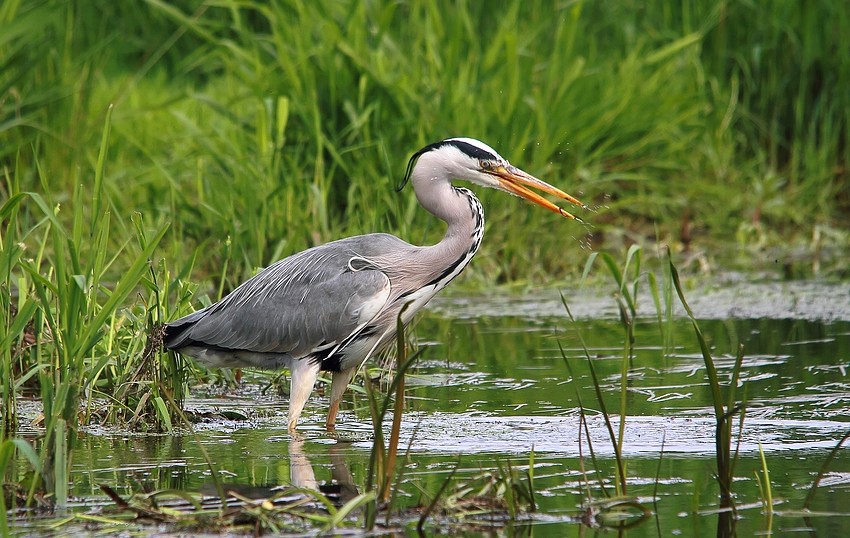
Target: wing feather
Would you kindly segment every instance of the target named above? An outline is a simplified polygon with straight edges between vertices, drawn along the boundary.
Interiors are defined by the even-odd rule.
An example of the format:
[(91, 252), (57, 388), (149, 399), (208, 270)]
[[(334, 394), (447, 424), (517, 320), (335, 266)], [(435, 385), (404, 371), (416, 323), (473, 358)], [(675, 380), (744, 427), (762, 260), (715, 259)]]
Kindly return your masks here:
[(351, 258), (359, 256), (363, 246), (362, 242), (348, 245), (343, 240), (304, 251), (273, 264), (245, 282), (216, 304), (169, 324), (174, 333), (174, 338), (166, 338), (166, 345), (171, 348), (195, 345), (261, 353), (281, 353), (296, 357), (304, 356), (319, 347), (333, 345), (340, 342), (362, 327), (385, 307), (390, 294), (390, 280), (384, 272), (373, 265), (357, 270), (350, 265)]

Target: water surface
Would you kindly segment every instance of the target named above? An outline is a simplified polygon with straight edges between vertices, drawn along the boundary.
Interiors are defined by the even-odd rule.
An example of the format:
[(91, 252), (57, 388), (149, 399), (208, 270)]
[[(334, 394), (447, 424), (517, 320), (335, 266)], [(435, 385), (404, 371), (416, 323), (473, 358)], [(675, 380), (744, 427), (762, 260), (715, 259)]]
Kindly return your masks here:
[[(409, 447), (402, 501), (412, 507), (426, 500), (457, 465), (460, 481), (509, 462), (523, 469), (533, 449), (539, 514), (524, 524), (534, 536), (557, 536), (577, 532), (579, 508), (589, 497), (599, 499), (611, 491), (614, 472), (613, 451), (586, 364), (585, 345), (600, 377), (608, 410), (617, 420), (625, 334), (611, 297), (571, 296), (570, 304), (579, 321), (568, 320), (557, 289), (517, 297), (452, 297), (437, 301), (416, 326), (416, 337), (424, 352), (409, 378), (401, 445)], [(850, 401), (850, 292), (847, 286), (771, 284), (745, 292), (722, 289), (692, 297), (723, 381), (729, 380), (738, 344), (745, 346), (739, 393), (746, 403), (735, 482), (736, 500), (742, 505), (737, 530), (742, 534), (812, 529), (820, 536), (840, 535), (850, 528), (850, 458), (843, 449), (833, 462), (812, 509), (841, 515), (803, 519), (797, 512), (824, 459), (848, 428)], [(658, 511), (658, 518), (629, 530), (627, 535), (715, 534), (718, 489), (714, 481), (714, 417), (704, 365), (690, 322), (682, 318), (659, 324), (652, 307), (636, 323), (634, 355), (629, 362), (624, 450), (630, 493)], [(286, 398), (261, 394), (259, 385), (248, 383), (238, 390), (211, 387), (197, 392), (186, 407), (212, 417), (196, 425), (200, 441), (229, 482), (246, 486), (343, 482), (350, 492), (363, 490), (372, 438), (365, 397), (349, 391), (334, 435), (322, 429), (327, 400), (315, 395), (308, 404), (297, 439), (286, 432)], [(164, 487), (197, 490), (208, 485), (210, 474), (194, 437), (118, 434), (92, 428), (74, 458), (74, 492), (83, 502), (100, 497), (97, 485), (104, 482), (129, 495), (137, 479)], [(762, 513), (757, 475), (761, 469), (759, 450), (765, 453), (778, 515), (771, 521)], [(580, 428), (580, 399), (584, 403), (598, 473), (594, 471), (587, 436)], [(215, 413), (221, 410), (237, 411), (246, 420), (228, 420)]]

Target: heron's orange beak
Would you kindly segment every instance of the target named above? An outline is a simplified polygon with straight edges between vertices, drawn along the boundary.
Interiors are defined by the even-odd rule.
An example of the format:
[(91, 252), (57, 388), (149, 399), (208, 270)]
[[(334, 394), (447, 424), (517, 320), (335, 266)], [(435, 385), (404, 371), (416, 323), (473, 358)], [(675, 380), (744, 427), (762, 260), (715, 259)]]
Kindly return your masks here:
[(584, 209), (589, 209), (586, 205), (574, 197), (549, 184), (542, 181), (510, 165), (504, 165), (484, 172), (493, 175), (498, 181), (501, 188), (510, 193), (521, 197), (545, 208), (560, 214), (565, 217), (584, 222), (579, 218), (526, 187), (531, 187), (541, 191), (558, 197)]

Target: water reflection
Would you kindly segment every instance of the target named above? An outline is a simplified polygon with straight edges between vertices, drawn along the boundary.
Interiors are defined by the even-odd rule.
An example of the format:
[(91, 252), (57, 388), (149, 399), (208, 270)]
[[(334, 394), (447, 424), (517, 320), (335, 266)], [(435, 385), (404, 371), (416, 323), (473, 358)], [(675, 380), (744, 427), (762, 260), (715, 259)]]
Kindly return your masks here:
[(345, 443), (334, 443), (329, 448), (331, 479), (326, 482), (320, 482), (316, 480), (314, 467), (304, 449), (305, 437), (296, 434), (290, 441), (288, 449), (290, 461), (290, 481), (293, 486), (305, 488), (320, 492), (339, 505), (343, 505), (358, 495), (359, 491), (345, 458)]
[[(255, 500), (272, 498), (287, 490), (290, 486), (319, 492), (340, 507), (357, 496), (360, 492), (345, 460), (344, 443), (335, 443), (329, 448), (331, 477), (329, 481), (317, 480), (314, 466), (305, 450), (305, 436), (294, 434), (288, 443), (289, 473), (288, 483), (263, 485), (243, 484), (230, 482), (222, 484), (222, 490), (227, 493), (234, 493), (244, 498)], [(201, 493), (218, 498), (218, 489), (214, 483), (206, 483), (200, 489)]]

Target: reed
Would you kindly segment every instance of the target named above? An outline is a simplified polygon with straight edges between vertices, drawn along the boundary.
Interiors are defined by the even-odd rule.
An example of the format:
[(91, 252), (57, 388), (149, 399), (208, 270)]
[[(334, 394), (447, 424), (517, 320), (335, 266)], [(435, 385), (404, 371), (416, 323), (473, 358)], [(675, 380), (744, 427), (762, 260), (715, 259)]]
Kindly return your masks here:
[(22, 490), (27, 486), (19, 481), (17, 474), (20, 468), (20, 463), (26, 463), (31, 471), (38, 477), (42, 472), (42, 459), (30, 443), (20, 438), (10, 438), (0, 441), (0, 476), (3, 480), (4, 487), (0, 499), (0, 532), (8, 537), (10, 527), (8, 519), (10, 514), (10, 510), (15, 508), (17, 490)]
[[(394, 508), (390, 501), (397, 499), (394, 494), (400, 484), (401, 474), (396, 475), (397, 469), (396, 461), (400, 436), (400, 430), (404, 407), (404, 375), (419, 355), (421, 350), (408, 354), (405, 338), (405, 328), (400, 318), (406, 309), (403, 308), (397, 319), (395, 372), (386, 394), (381, 398), (368, 380), (366, 381), (367, 393), (373, 428), (373, 442), (367, 474), (366, 492), (374, 492), (374, 496), (366, 503), (365, 526), (367, 530), (372, 530), (375, 526), (379, 510), (378, 501), (384, 503), (388, 519)], [(385, 442), (383, 427), (384, 420), (393, 400), (393, 418), (390, 433), (389, 443)]]
[[(128, 240), (117, 246), (110, 235), (114, 225), (108, 197), (102, 187), (109, 137), (110, 114), (108, 113), (90, 187), (77, 186), (68, 205), (72, 214), (69, 228), (58, 216), (65, 206), (37, 193), (21, 191), (17, 181), (8, 181), (12, 196), (3, 207), (2, 216), (12, 233), (6, 237), (13, 238), (19, 230), (32, 239), (37, 248), (34, 257), (24, 256), (21, 246), (3, 242), (3, 288), (16, 291), (15, 318), (10, 316), (12, 301), (3, 300), (5, 324), (9, 329), (4, 347), (4, 368), (10, 375), (4, 387), (6, 431), (14, 432), (14, 402), (25, 382), (35, 382), (44, 409), (43, 436), (39, 444), (41, 479), (30, 484), (30, 497), (43, 486), (60, 506), (65, 503), (72, 450), (82, 402), (98, 392), (94, 384), (111, 358), (119, 309), (136, 289), (142, 279), (150, 257), (167, 229), (166, 225), (152, 233), (139, 229), (140, 248), (136, 251)], [(131, 262), (116, 279), (114, 262), (122, 254)], [(20, 219), (21, 211), (41, 216), (29, 229)], [(42, 187), (48, 183), (47, 173), (39, 166)]]
[(668, 251), (668, 266), (673, 285), (691, 323), (704, 360), (716, 422), (715, 441), (716, 449), (715, 453), (717, 469), (716, 477), (720, 490), (720, 507), (734, 509), (734, 500), (732, 489), (737, 451), (732, 452), (732, 433), (734, 416), (741, 412), (741, 428), (743, 428), (743, 403), (737, 401), (737, 387), (743, 361), (743, 345), (739, 346), (730, 381), (724, 387), (720, 382), (709, 347), (685, 298), (677, 270)]
[[(10, 291), (20, 282), (14, 270), (23, 255), (23, 248), (14, 242), (14, 234), (5, 234), (0, 252), (0, 263), (2, 263), (2, 280), (0, 286), (0, 327), (4, 328), (0, 342), (0, 357), (3, 377), (0, 386), (2, 393), (2, 408), (3, 418), (2, 437), (15, 433), (17, 426), (16, 410), (17, 406), (18, 384), (25, 382), (32, 375), (20, 376), (23, 369), (20, 362), (27, 347), (35, 344), (31, 327), (32, 320), (37, 308), (37, 303), (20, 296), (14, 297)], [(20, 204), (26, 200), (26, 194), (18, 193), (0, 207), (0, 220), (11, 230), (17, 227), (17, 216)]]
[[(624, 332), (624, 354), (620, 373), (618, 418), (619, 426), (616, 433), (597, 371), (581, 333), (577, 331), (596, 398), (596, 403), (606, 426), (616, 465), (615, 479), (616, 489), (612, 497), (600, 480), (603, 492), (610, 498), (603, 506), (610, 504), (618, 511), (617, 504), (609, 501), (627, 498), (626, 460), (623, 456), (623, 445), (626, 417), (626, 395), (629, 371), (633, 364), (634, 336), (634, 323), (637, 313), (639, 283), (646, 278), (655, 307), (657, 322), (665, 342), (664, 351), (671, 349), (670, 330), (673, 315), (672, 294), (674, 289), (690, 321), (702, 354), (716, 422), (715, 433), (716, 479), (720, 489), (720, 507), (735, 511), (734, 497), (732, 489), (735, 465), (738, 454), (737, 448), (733, 449), (733, 429), (735, 416), (740, 414), (738, 440), (744, 423), (743, 403), (738, 400), (737, 388), (743, 361), (743, 345), (739, 346), (729, 382), (721, 383), (708, 345), (686, 300), (676, 267), (669, 252), (661, 292), (656, 277), (650, 273), (641, 273), (641, 249), (636, 246), (629, 249), (622, 267), (608, 253), (591, 253), (585, 265), (582, 281), (589, 276), (595, 261), (599, 258), (616, 284), (613, 296), (618, 305)], [(581, 424), (587, 437), (593, 469), (599, 477), (601, 472), (588, 432), (585, 415), (587, 408), (577, 391), (577, 396), (581, 412)], [(562, 356), (571, 377), (575, 377), (573, 366), (561, 347)], [(734, 518), (726, 517), (720, 525), (728, 531), (734, 528)], [(576, 324), (566, 300), (562, 293), (562, 302), (570, 322)], [(589, 513), (595, 513), (594, 502), (589, 500)], [(765, 494), (768, 502), (772, 502), (768, 485)], [(766, 466), (764, 461), (765, 480), (768, 480)]]
[(759, 442), (759, 456), (761, 467), (761, 474), (756, 474), (756, 478), (762, 500), (763, 508), (764, 512), (767, 516), (767, 526), (770, 530), (774, 511), (774, 503), (773, 492), (767, 460), (762, 447)]
[[(625, 398), (631, 354), (634, 343), (632, 326), (633, 314), (629, 315), (622, 305), (631, 304), (632, 308), (630, 312), (636, 313), (636, 307), (633, 299), (637, 292), (637, 283), (633, 282), (633, 293), (627, 301), (616, 295), (625, 331), (624, 347), (625, 351), (620, 380), (620, 388), (619, 425), (616, 434), (603, 394), (602, 385), (582, 334), (576, 328), (576, 333), (583, 350), (600, 413), (604, 421), (614, 455), (615, 467), (615, 490), (613, 494), (606, 489), (602, 467), (593, 448), (586, 416), (588, 407), (584, 404), (577, 388), (576, 395), (580, 410), (579, 437), (579, 449), (581, 454), (583, 448), (581, 433), (585, 435), (590, 454), (593, 471), (597, 477), (599, 486), (605, 495), (603, 499), (594, 499), (588, 483), (586, 487), (587, 496), (582, 507), (581, 521), (588, 526), (601, 526), (623, 530), (639, 524), (651, 515), (651, 511), (635, 497), (628, 496), (627, 462), (623, 455), (623, 447), (626, 417)], [(605, 262), (618, 284), (618, 289), (623, 291), (623, 277), (635, 252), (629, 253), (623, 272), (619, 271), (616, 264)], [(560, 353), (571, 378), (576, 378), (571, 363), (559, 342)], [(563, 293), (562, 302), (570, 322), (575, 326), (575, 320)], [(585, 276), (594, 260), (590, 258), (585, 269)], [(636, 264), (636, 274), (639, 274), (639, 260)], [(582, 470), (584, 473), (584, 464), (582, 459)]]
[(832, 462), (844, 444), (850, 437), (850, 431), (847, 431), (842, 437), (836, 445), (830, 452), (824, 461), (816, 477), (808, 491), (802, 507), (805, 512), (811, 510), (812, 504), (820, 485), (821, 481), (827, 472)]
[[(622, 268), (618, 265), (613, 256), (605, 252), (594, 252), (589, 255), (582, 274), (582, 282), (588, 277), (596, 260), (600, 259), (617, 285), (613, 296), (618, 306), (619, 316), (624, 332), (624, 342), (620, 373), (620, 385), (618, 415), (618, 431), (615, 435), (602, 394), (600, 383), (588, 350), (581, 335), (579, 336), (597, 396), (597, 401), (604, 416), (614, 450), (618, 471), (616, 495), (621, 496), (626, 494), (627, 482), (625, 474), (625, 466), (621, 456), (625, 434), (627, 412), (628, 376), (633, 363), (635, 339), (634, 326), (637, 315), (637, 305), (640, 281), (644, 278), (648, 280), (655, 305), (659, 326), (663, 335), (662, 311), (656, 278), (651, 272), (645, 274), (641, 272), (642, 248), (633, 244), (627, 251)], [(563, 294), (561, 299), (570, 320), (574, 323), (569, 307)], [(569, 364), (562, 349), (561, 354), (569, 369)]]

